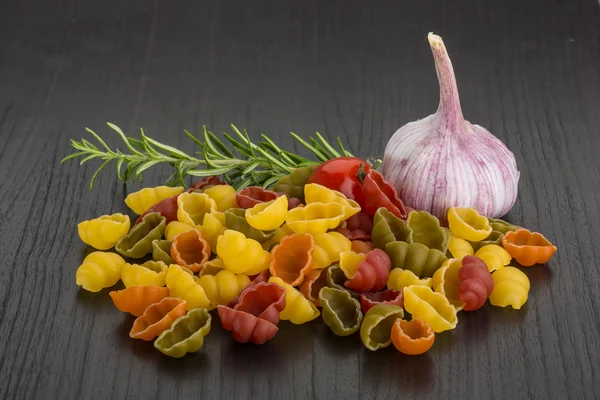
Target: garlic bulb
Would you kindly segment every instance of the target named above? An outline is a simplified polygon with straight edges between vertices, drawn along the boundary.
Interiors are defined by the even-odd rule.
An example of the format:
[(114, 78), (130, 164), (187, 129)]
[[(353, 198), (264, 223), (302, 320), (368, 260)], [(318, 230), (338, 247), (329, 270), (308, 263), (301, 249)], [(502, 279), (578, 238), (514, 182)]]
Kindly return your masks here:
[(408, 123), (396, 131), (386, 146), (383, 164), (384, 178), (396, 188), (401, 199), (412, 208), (428, 211), (443, 221), (447, 221), (447, 212), (450, 207), (468, 207), (476, 209), (480, 214), (494, 218), (501, 217), (509, 211), (516, 201), (518, 187), (519, 173), (513, 153), (498, 139), (483, 127), (467, 122), (462, 115), (455, 76), (452, 65), (441, 37), (430, 33), (428, 39), (433, 53), (440, 89), (440, 102), (436, 113), (423, 119)]

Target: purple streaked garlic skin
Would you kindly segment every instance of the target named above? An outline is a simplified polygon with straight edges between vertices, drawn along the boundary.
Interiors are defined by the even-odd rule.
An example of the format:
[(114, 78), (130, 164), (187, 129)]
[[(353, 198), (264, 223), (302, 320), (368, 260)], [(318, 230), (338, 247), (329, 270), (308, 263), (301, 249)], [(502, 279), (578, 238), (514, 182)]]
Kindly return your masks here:
[(441, 37), (430, 33), (428, 38), (433, 54), (440, 87), (440, 102), (437, 112), (423, 119), (408, 123), (396, 131), (386, 146), (383, 162), (383, 172), (385, 179), (397, 189), (400, 198), (410, 207), (430, 212), (443, 222), (447, 221), (447, 212), (450, 207), (469, 207), (488, 217), (498, 218), (508, 213), (517, 199), (519, 174), (514, 155), (502, 142), (483, 127), (468, 122), (463, 117), (453, 68)]

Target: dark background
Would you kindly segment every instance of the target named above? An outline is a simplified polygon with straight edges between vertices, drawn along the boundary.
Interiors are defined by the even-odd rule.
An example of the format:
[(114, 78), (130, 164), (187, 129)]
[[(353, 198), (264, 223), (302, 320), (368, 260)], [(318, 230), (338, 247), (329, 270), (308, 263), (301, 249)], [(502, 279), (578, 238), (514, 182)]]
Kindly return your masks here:
[[(155, 1), (4, 0), (0, 9), (0, 269), (0, 399), (74, 399), (229, 398), (277, 399), (492, 398), (592, 398), (600, 394), (600, 273), (598, 268), (600, 207), (600, 7), (595, 0), (423, 1)], [(58, 164), (70, 152), (69, 138), (87, 137), (84, 128), (93, 128), (113, 146), (119, 143), (104, 122), (112, 121), (133, 135), (141, 125), (150, 136), (188, 151), (194, 150), (182, 129), (200, 132), (203, 123), (220, 133), (232, 123), (248, 129), (252, 137), (266, 132), (282, 145), (297, 150), (287, 132), (309, 135), (318, 130), (331, 139), (338, 135), (360, 156), (381, 155), (388, 138), (403, 124), (434, 112), (438, 104), (438, 86), (426, 35), (431, 30), (443, 36), (455, 67), (465, 116), (496, 134), (515, 154), (521, 173), (520, 194), (508, 220), (546, 234), (560, 249), (549, 265), (526, 269), (532, 284), (529, 302), (519, 311), (488, 306), (476, 313), (461, 313), (458, 329), (438, 336), (434, 348), (424, 356), (409, 358), (390, 348), (373, 353), (363, 348), (358, 337), (336, 338), (321, 321), (297, 327), (284, 322), (276, 339), (263, 346), (237, 345), (216, 320), (201, 352), (175, 361), (154, 350), (151, 344), (128, 338), (132, 320), (114, 309), (107, 293), (87, 294), (75, 285), (75, 271), (88, 249), (76, 236), (77, 222), (104, 214), (125, 211), (124, 196), (140, 186), (116, 184), (114, 168), (105, 170), (90, 193), (86, 187), (97, 165)], [(160, 168), (146, 174), (145, 185), (161, 184), (170, 171)]]

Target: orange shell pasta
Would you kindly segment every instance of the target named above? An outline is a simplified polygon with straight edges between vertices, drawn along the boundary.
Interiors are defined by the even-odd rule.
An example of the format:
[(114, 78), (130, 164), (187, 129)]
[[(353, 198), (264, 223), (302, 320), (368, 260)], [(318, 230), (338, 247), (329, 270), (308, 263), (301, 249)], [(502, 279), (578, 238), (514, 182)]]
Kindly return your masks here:
[(376, 248), (373, 242), (369, 241), (353, 240), (351, 242), (351, 250), (356, 253), (366, 254), (372, 250)]
[(175, 236), (170, 250), (171, 256), (178, 265), (185, 267), (195, 273), (199, 272), (204, 264), (208, 261), (211, 254), (210, 246), (202, 234), (197, 229), (193, 229), (186, 232), (181, 233)]
[(531, 266), (535, 264), (543, 264), (549, 261), (557, 250), (557, 248), (541, 234), (536, 232), (532, 232), (526, 229), (517, 229), (519, 230), (509, 232), (504, 235), (502, 239), (502, 244), (504, 248), (517, 262), (523, 266)]
[(129, 313), (137, 317), (141, 316), (149, 305), (160, 302), (164, 298), (169, 296), (170, 292), (168, 288), (155, 285), (146, 285), (144, 286), (132, 286), (123, 290), (115, 291), (111, 291), (109, 294), (111, 297), (116, 308), (123, 312)]
[(299, 287), (299, 291), (309, 300), (318, 307), (321, 307), (319, 296), (319, 292), (323, 287), (327, 286), (326, 273), (326, 269), (316, 269), (318, 270), (313, 270), (307, 275), (302, 283)]
[(301, 284), (307, 274), (311, 272), (312, 268), (312, 253), (315, 247), (314, 238), (309, 234), (293, 234), (282, 239), (279, 245), (275, 246), (271, 252), (270, 271), (272, 276), (280, 278), (284, 282), (292, 286), (297, 286)]
[(435, 334), (429, 324), (423, 320), (415, 319), (409, 321), (397, 319), (393, 325), (391, 335), (392, 342), (398, 351), (408, 355), (416, 355), (423, 354), (431, 348), (435, 340)]
[(161, 334), (164, 331), (169, 328), (174, 321), (186, 313), (186, 301), (175, 298), (167, 297), (158, 302), (147, 307), (143, 314), (134, 321), (133, 326), (129, 334), (131, 338), (150, 341)]

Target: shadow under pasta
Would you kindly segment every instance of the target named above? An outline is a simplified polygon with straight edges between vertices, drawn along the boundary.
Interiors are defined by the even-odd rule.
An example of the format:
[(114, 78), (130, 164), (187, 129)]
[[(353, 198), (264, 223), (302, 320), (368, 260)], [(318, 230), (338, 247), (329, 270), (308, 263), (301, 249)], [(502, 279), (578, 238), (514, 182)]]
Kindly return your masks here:
[(250, 343), (239, 343), (232, 340), (229, 344), (226, 343), (221, 345), (221, 369), (225, 371), (231, 371), (237, 376), (245, 377), (262, 376), (265, 374), (277, 374), (285, 365), (284, 358), (287, 358), (286, 350), (286, 346), (279, 344), (275, 341), (276, 336), (273, 340), (269, 341), (262, 345), (257, 345)]
[(158, 360), (162, 354), (154, 348), (153, 341), (148, 341), (138, 340), (130, 338), (129, 334), (136, 318), (126, 313), (122, 313), (123, 317), (122, 322), (120, 323), (115, 331), (115, 340), (119, 345), (120, 348), (128, 349), (136, 359), (154, 359)]
[(338, 357), (344, 357), (355, 356), (357, 352), (363, 345), (358, 334), (355, 334), (347, 336), (336, 336), (324, 323), (316, 326), (315, 329), (315, 336), (314, 340), (319, 342), (319, 349), (323, 353)]
[(296, 358), (301, 357), (312, 352), (314, 336), (316, 335), (315, 329), (313, 328), (312, 323), (307, 323), (299, 325), (295, 325), (288, 321), (281, 321), (278, 325), (279, 330), (276, 336), (272, 339), (273, 345), (281, 351), (285, 353), (286, 358)]
[(211, 357), (204, 353), (203, 354), (204, 346), (197, 352), (187, 354), (181, 358), (173, 358), (165, 355), (154, 349), (157, 354), (159, 375), (160, 374), (168, 375), (172, 377), (178, 378), (182, 376), (187, 376), (191, 378), (202, 376), (208, 372), (211, 368)]
[(78, 306), (81, 306), (86, 309), (86, 312), (99, 313), (108, 313), (115, 309), (114, 305), (111, 298), (108, 293), (114, 290), (120, 290), (123, 286), (120, 281), (112, 287), (105, 288), (97, 292), (91, 292), (81, 288), (77, 288), (77, 292), (76, 294)]
[(364, 349), (361, 355), (361, 368), (362, 374), (361, 381), (371, 387), (385, 386), (389, 382), (396, 382), (398, 387), (402, 387), (402, 391), (407, 394), (413, 392), (424, 392), (432, 387), (433, 371), (434, 366), (429, 354), (424, 354), (416, 356), (408, 356), (403, 354), (398, 351), (391, 345), (390, 347), (380, 350), (374, 352)]
[[(553, 278), (554, 273), (550, 267), (546, 264), (537, 265), (530, 267), (522, 267), (517, 264), (513, 262), (514, 266), (518, 267), (529, 279), (531, 285), (529, 295), (530, 297), (535, 293), (541, 290), (546, 290), (548, 286)], [(552, 264), (551, 260), (548, 264)]]
[(507, 327), (513, 326), (522, 327), (527, 316), (529, 305), (529, 300), (518, 310), (514, 309), (510, 306), (504, 307), (495, 307), (488, 303), (486, 303), (480, 311), (485, 311), (490, 319), (494, 321), (494, 325), (499, 325)]

